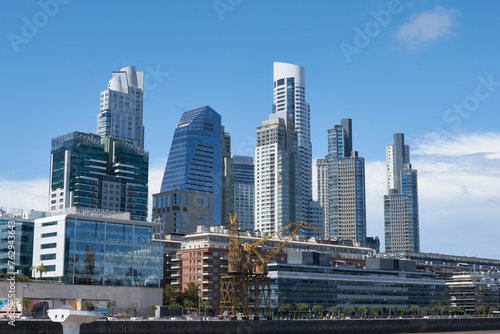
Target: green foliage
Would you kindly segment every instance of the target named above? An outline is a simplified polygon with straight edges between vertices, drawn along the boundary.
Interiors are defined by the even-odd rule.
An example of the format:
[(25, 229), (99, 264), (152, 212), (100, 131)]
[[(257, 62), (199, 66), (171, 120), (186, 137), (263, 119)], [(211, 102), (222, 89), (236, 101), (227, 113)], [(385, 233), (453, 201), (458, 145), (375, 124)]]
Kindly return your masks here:
[(138, 314), (136, 307), (134, 305), (130, 305), (132, 306), (128, 307), (128, 311), (129, 310), (131, 311), (131, 315), (134, 315), (132, 316), (137, 317), (139, 313)]
[(165, 285), (165, 286), (163, 290), (163, 305), (171, 305), (171, 303), (176, 302), (180, 296), (179, 289), (176, 287), (172, 285)]
[(376, 316), (378, 316), (382, 311), (381, 307), (377, 306), (371, 306), (369, 310), (371, 315)]
[(193, 308), (194, 304), (193, 302), (187, 299), (186, 298), (183, 302), (183, 306), (186, 310), (187, 309)]
[(367, 312), (367, 308), (364, 306), (360, 306), (357, 310), (356, 312), (361, 316), (362, 316), (366, 315), (364, 314), (369, 312)]
[(355, 308), (351, 306), (347, 306), (342, 309), (342, 313), (344, 313), (344, 315), (349, 316), (355, 313)]
[(209, 301), (202, 301), (200, 306), (200, 310), (203, 310), (208, 309), (212, 307)]
[(303, 303), (298, 303), (300, 304), (296, 304), (296, 310), (300, 312), (308, 311), (309, 307), (307, 304)]
[(281, 312), (285, 313), (289, 312), (293, 308), (291, 304), (287, 303), (285, 303), (281, 305), (279, 309), (280, 309)]
[(36, 270), (35, 271), (36, 273), (40, 272), (40, 280), (42, 277), (42, 273), (46, 273), (46, 269), (44, 265), (43, 264), (42, 262), (39, 266), (32, 266), (30, 267), (30, 271)]
[(173, 302), (169, 305), (168, 309), (171, 310), (175, 310), (173, 311), (180, 309), (182, 307), (179, 303), (175, 302)]
[(412, 305), (410, 306), (410, 310), (411, 312), (418, 313), (418, 312), (420, 309), (420, 307), (419, 306), (414, 304), (415, 305)]
[(110, 312), (110, 315), (114, 314), (113, 313), (113, 311), (112, 313), (114, 307), (116, 307), (116, 301), (114, 300), (109, 300), (108, 302), (107, 300), (106, 306)]
[(453, 314), (457, 315), (458, 314), (462, 314), (463, 312), (462, 308), (460, 307), (452, 307), (452, 309), (451, 309)]
[(396, 311), (400, 316), (407, 315), (409, 312), (410, 311), (406, 308), (402, 308), (404, 307), (400, 308), (397, 308)]
[[(185, 302), (186, 300), (191, 302), (192, 304), (191, 306), (192, 308), (195, 304), (197, 307), (199, 299), (198, 292), (199, 294), (199, 289), (198, 285), (194, 284), (193, 282), (189, 282), (186, 288), (182, 294), (183, 303), (185, 304)], [(189, 308), (185, 306), (183, 307)]]
[(147, 306), (147, 310), (153, 312), (157, 310), (157, 306), (153, 305), (152, 305), (148, 307)]
[(83, 302), (81, 306), (83, 307), (81, 308), (85, 308), (89, 311), (93, 311), (94, 310), (94, 306), (92, 302), (88, 301), (84, 301), (86, 302)]
[(319, 316), (323, 315), (324, 309), (325, 308), (321, 305), (314, 305), (312, 308), (312, 312), (317, 315)]
[(481, 307), (480, 305), (477, 309), (477, 313), (478, 315), (482, 315), (486, 313), (486, 307), (485, 307), (481, 305)]
[(338, 308), (339, 310), (338, 306), (333, 306), (329, 308), (329, 311), (331, 315), (337, 316), (338, 314)]
[(493, 306), (491, 307), (490, 307), (488, 311), (490, 313), (498, 311), (497, 310), (497, 308)]

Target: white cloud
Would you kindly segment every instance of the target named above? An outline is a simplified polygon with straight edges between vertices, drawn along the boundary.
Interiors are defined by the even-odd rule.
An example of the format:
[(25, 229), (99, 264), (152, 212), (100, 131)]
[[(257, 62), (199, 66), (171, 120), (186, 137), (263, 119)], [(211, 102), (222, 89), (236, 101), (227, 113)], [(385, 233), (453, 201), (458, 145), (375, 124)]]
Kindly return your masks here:
[(410, 50), (415, 50), (441, 38), (452, 34), (452, 29), (456, 24), (457, 10), (453, 9), (447, 9), (440, 6), (431, 11), (414, 14), (410, 16), (409, 21), (400, 27), (396, 35), (396, 40), (407, 44)]
[(4, 180), (0, 179), (0, 207), (20, 209), (32, 209), (38, 211), (46, 211), (48, 208), (48, 203), (49, 183), (48, 179), (18, 180), (20, 181), (12, 180)]
[[(500, 258), (500, 248), (492, 247), (500, 237), (500, 166), (497, 159), (500, 155), (500, 133), (476, 133), (474, 134), (458, 134), (454, 136), (440, 136), (437, 141), (435, 135), (428, 134), (419, 139), (412, 147), (412, 164), (419, 174), (419, 202), (421, 251), (428, 252), (496, 258)], [(366, 167), (367, 207), (367, 215), (369, 235), (379, 235), (383, 243), (383, 214), (382, 199), (386, 191), (384, 182), (385, 182), (385, 162), (369, 162)]]

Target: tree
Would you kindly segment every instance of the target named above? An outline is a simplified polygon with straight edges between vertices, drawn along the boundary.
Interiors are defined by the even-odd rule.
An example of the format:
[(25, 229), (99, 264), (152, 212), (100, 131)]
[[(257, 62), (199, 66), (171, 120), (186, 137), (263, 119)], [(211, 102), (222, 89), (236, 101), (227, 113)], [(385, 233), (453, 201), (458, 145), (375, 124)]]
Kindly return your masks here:
[(183, 302), (183, 306), (186, 310), (187, 309), (193, 308), (193, 304), (194, 306), (193, 302), (187, 299), (186, 298)]
[(489, 308), (488, 311), (490, 313), (496, 312), (497, 310), (497, 308), (493, 306)]
[(370, 314), (371, 314), (376, 317), (377, 316), (381, 313), (382, 309), (378, 306), (373, 306), (368, 310), (370, 310)]
[(279, 308), (282, 313), (288, 313), (293, 308), (291, 304), (287, 303), (285, 303), (281, 305), (280, 308)]
[(112, 311), (115, 306), (116, 308), (116, 301), (112, 300), (108, 301), (107, 300), (106, 306), (110, 312), (111, 317), (112, 315)]
[(180, 309), (182, 307), (179, 303), (175, 302), (173, 302), (169, 305), (168, 309), (171, 310), (175, 311), (176, 310)]
[(338, 314), (338, 306), (333, 306), (329, 308), (330, 315), (337, 316)]
[(86, 302), (83, 302), (81, 306), (83, 307), (81, 308), (86, 308), (88, 312), (89, 311), (93, 311), (94, 309), (94, 305), (93, 303), (89, 301), (84, 301)]
[(463, 312), (463, 311), (461, 307), (452, 307), (452, 313), (455, 315), (464, 313)]
[(169, 305), (174, 302), (176, 302), (180, 295), (178, 288), (172, 285), (167, 285), (164, 287), (163, 294), (163, 305)]
[(31, 304), (32, 300), (30, 299), (22, 299), (21, 304), (22, 302), (23, 310), (23, 315), (25, 310), (27, 311), (30, 304)]
[(307, 304), (303, 303), (298, 303), (300, 304), (296, 304), (296, 309), (302, 316), (303, 314), (301, 313), (308, 311), (309, 307)]
[(411, 305), (410, 307), (410, 311), (415, 314), (418, 315), (420, 308), (419, 306), (414, 304), (415, 305)]
[(204, 310), (206, 308), (208, 309), (212, 307), (210, 302), (208, 301), (202, 301), (200, 307), (201, 309), (199, 310)]
[(482, 316), (483, 315), (486, 313), (486, 307), (482, 305), (478, 307), (477, 310), (477, 314)]
[(401, 307), (402, 308), (397, 308), (396, 311), (400, 316), (403, 316), (408, 314), (409, 312), (407, 308)]
[(430, 308), (426, 306), (425, 306), (420, 309), (423, 315), (428, 315), (430, 312)]
[(312, 308), (312, 312), (318, 316), (322, 316), (324, 311), (324, 307), (321, 305), (314, 305)]
[[(186, 299), (192, 303), (190, 307), (189, 308), (194, 306), (197, 308), (196, 306), (198, 305), (199, 297), (198, 295), (199, 291), (198, 285), (194, 284), (193, 282), (189, 282), (186, 288), (182, 294), (182, 298), (184, 302), (185, 305), (185, 303)], [(188, 308), (186, 306), (183, 307)]]
[(148, 307), (147, 306), (147, 311), (149, 311), (153, 313), (154, 316), (154, 312), (157, 310), (157, 306), (153, 305), (152, 305)]
[(442, 307), (439, 305), (434, 305), (431, 309), (432, 314), (435, 315), (439, 315), (442, 310)]
[(42, 273), (46, 273), (47, 270), (46, 269), (42, 262), (39, 266), (32, 266), (30, 267), (30, 271), (36, 270), (35, 271), (36, 273), (40, 272), (40, 280), (42, 277)]
[(364, 317), (367, 312), (367, 310), (365, 306), (360, 306), (357, 310), (358, 315), (361, 315), (359, 316)]
[(342, 313), (344, 313), (344, 315), (349, 316), (351, 316), (354, 312), (355, 314), (355, 308), (351, 306), (347, 306), (342, 309)]
[(132, 316), (137, 317), (139, 313), (138, 314), (136, 307), (134, 305), (130, 305), (132, 306), (128, 307), (128, 311), (129, 310), (131, 311), (131, 315), (134, 315)]

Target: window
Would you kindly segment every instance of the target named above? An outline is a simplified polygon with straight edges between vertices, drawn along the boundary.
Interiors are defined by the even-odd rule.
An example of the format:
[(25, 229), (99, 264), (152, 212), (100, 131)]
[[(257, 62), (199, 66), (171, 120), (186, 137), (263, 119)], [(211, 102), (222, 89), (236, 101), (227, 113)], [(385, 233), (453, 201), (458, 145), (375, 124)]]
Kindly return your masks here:
[(199, 207), (203, 207), (203, 197), (199, 197), (199, 205), (198, 203)]
[(57, 243), (50, 243), (46, 244), (42, 244), (41, 246), (41, 249), (46, 249), (55, 248), (57, 247)]
[(173, 204), (180, 204), (179, 201), (180, 203), (179, 198), (179, 194), (173, 194)]
[(44, 266), (47, 272), (52, 272), (56, 270), (56, 266), (54, 265), (47, 265), (49, 266)]
[(183, 196), (183, 205), (187, 205), (187, 196), (185, 193)]
[(41, 261), (46, 260), (52, 260), (56, 259), (56, 253), (52, 253), (50, 254), (42, 254), (40, 257), (40, 259)]
[(45, 233), (41, 235), (41, 238), (44, 238), (57, 236), (57, 232), (52, 232), (50, 233)]
[(57, 221), (53, 222), (50, 222), (42, 223), (42, 227), (48, 226), (57, 225)]
[(209, 198), (207, 198), (209, 197), (205, 198), (205, 207), (207, 208), (211, 207), (209, 205)]

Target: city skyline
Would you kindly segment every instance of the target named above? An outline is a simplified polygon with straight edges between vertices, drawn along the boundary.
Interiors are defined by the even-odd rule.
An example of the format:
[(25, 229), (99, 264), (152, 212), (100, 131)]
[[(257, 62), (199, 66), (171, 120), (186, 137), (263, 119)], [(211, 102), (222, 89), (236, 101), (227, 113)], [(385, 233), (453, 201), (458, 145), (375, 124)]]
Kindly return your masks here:
[[(497, 225), (499, 209), (500, 114), (496, 111), (500, 104), (500, 82), (499, 41), (490, 37), (499, 25), (494, 14), (500, 5), (492, 1), (479, 6), (463, 1), (404, 3), (395, 1), (319, 3), (279, 2), (271, 4), (244, 2), (223, 13), (218, 12), (211, 3), (193, 2), (182, 3), (167, 2), (161, 5), (101, 4), (101, 10), (75, 2), (60, 4), (34, 32), (24, 27), (26, 21), (33, 22), (34, 15), (45, 10), (38, 4), (5, 3), (0, 29), (3, 39), (6, 81), (0, 85), (4, 97), (0, 105), (5, 126), (0, 138), (7, 146), (4, 151), (5, 162), (0, 169), (0, 206), (47, 210), (50, 139), (73, 131), (96, 132), (95, 116), (99, 111), (99, 95), (111, 71), (131, 65), (144, 72), (144, 101), (145, 149), (150, 152), (150, 193), (158, 192), (168, 150), (165, 144), (172, 138), (175, 124), (183, 111), (209, 104), (222, 115), (227, 132), (232, 135), (234, 155), (251, 155), (255, 142), (255, 129), (270, 112), (273, 98), (270, 88), (273, 61), (287, 62), (303, 66), (307, 72), (307, 101), (311, 106), (312, 160), (324, 157), (327, 152), (327, 130), (343, 117), (353, 118), (356, 148), (366, 160), (367, 235), (383, 237), (383, 196), (386, 192), (385, 173), (385, 146), (389, 144), (393, 133), (401, 132), (412, 149), (412, 164), (419, 172), (419, 192), (421, 251), (500, 258), (500, 252), (490, 247), (500, 235)], [(131, 15), (147, 18), (148, 27), (122, 26), (126, 33), (142, 37), (132, 40), (102, 34), (131, 19)], [(278, 16), (305, 23), (298, 31), (279, 40), (272, 33)], [(81, 30), (90, 16), (97, 26)], [(13, 33), (25, 39), (17, 44), (12, 42)], [(366, 35), (366, 26), (380, 29)], [(476, 227), (472, 232), (466, 229), (472, 221)], [(349, 55), (346, 44), (357, 49)], [(435, 31), (430, 28), (432, 22), (439, 23)], [(113, 50), (104, 56), (102, 50)]]

